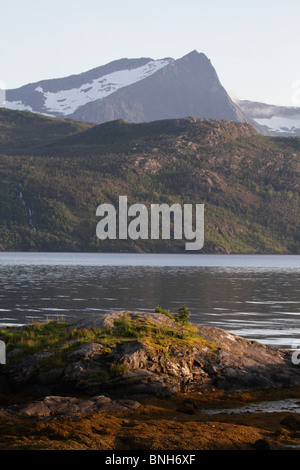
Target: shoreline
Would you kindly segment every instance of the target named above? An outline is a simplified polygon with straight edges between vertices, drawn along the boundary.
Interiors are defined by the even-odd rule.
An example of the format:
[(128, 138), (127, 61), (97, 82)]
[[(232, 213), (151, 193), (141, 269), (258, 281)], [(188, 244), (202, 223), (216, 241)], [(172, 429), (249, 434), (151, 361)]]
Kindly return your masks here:
[[(40, 419), (33, 417), (15, 419), (7, 418), (0, 418), (0, 450), (55, 450), (142, 451), (167, 451), (240, 450), (295, 450), (300, 448), (300, 413), (275, 412), (271, 413), (254, 413), (242, 414), (221, 412), (225, 405), (237, 407), (252, 403), (258, 403), (262, 399), (273, 397), (279, 400), (292, 396), (300, 401), (300, 387), (292, 389), (277, 391), (274, 396), (274, 391), (238, 392), (231, 394), (219, 390), (206, 392), (201, 395), (193, 394), (180, 394), (170, 399), (149, 398), (140, 400), (141, 408), (137, 411), (100, 413), (78, 418), (53, 418)], [(184, 409), (184, 403), (196, 401), (196, 408), (192, 411), (188, 408)], [(219, 413), (212, 416), (205, 413), (207, 409), (218, 409)]]
[[(106, 450), (186, 450), (257, 449), (261, 446), (267, 449), (284, 449), (300, 445), (300, 369), (290, 363), (290, 352), (243, 339), (218, 328), (176, 323), (173, 315), (160, 313), (116, 311), (90, 319), (85, 319), (72, 326), (50, 322), (30, 328), (12, 328), (18, 341), (8, 355), (8, 364), (0, 367), (0, 449), (85, 450), (91, 449)], [(282, 405), (281, 400), (294, 406), (280, 411), (266, 411), (262, 402), (269, 401)], [(39, 339), (41, 343), (31, 355), (19, 349), (30, 336), (30, 341)], [(256, 404), (261, 407), (255, 412), (238, 412), (242, 407)], [(54, 338), (60, 339), (48, 350)]]

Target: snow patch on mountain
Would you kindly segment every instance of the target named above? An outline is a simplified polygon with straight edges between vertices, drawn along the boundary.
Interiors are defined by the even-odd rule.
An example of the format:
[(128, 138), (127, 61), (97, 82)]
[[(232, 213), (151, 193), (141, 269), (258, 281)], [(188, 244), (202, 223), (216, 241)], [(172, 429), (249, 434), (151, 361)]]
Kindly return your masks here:
[(253, 118), (259, 125), (263, 126), (267, 126), (272, 132), (281, 133), (285, 133), (287, 132), (296, 134), (296, 129), (300, 129), (300, 115), (293, 119), (281, 116), (273, 116), (269, 118)]
[(96, 100), (104, 98), (118, 90), (126, 86), (130, 85), (146, 78), (169, 64), (172, 59), (164, 59), (160, 60), (151, 60), (146, 65), (133, 69), (117, 71), (93, 80), (92, 82), (84, 84), (78, 88), (63, 90), (56, 92), (44, 92), (41, 85), (34, 90), (43, 94), (44, 100), (44, 108), (50, 113), (62, 115), (69, 115), (76, 111), (79, 107)]
[(11, 110), (22, 111), (33, 111), (31, 107), (24, 104), (23, 102), (19, 101), (4, 101), (0, 106)]

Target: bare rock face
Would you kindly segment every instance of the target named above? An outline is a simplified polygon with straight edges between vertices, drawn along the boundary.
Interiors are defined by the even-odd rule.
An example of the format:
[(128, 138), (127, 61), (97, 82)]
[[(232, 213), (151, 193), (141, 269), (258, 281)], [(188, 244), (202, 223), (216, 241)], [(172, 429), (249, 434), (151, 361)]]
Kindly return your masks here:
[(173, 396), (176, 392), (180, 391), (180, 384), (175, 377), (170, 377), (164, 374), (159, 375), (153, 372), (141, 369), (133, 370), (122, 375), (106, 383), (104, 387), (111, 394), (117, 396), (132, 396), (138, 398), (146, 395), (155, 396), (161, 398), (168, 398)]
[(215, 382), (216, 387), (231, 389), (251, 389), (268, 388), (298, 385), (300, 382), (300, 369), (293, 364), (291, 358), (291, 354), (289, 351), (264, 345), (255, 341), (250, 341), (236, 335), (231, 334), (221, 329), (202, 326), (198, 326), (199, 334), (209, 341), (212, 341), (219, 345), (218, 357), (218, 376)]
[(81, 320), (76, 324), (76, 328), (80, 329), (101, 328), (105, 329), (110, 328), (114, 328), (114, 322), (119, 319), (123, 317), (129, 316), (133, 320), (144, 320), (151, 319), (156, 325), (167, 326), (174, 328), (178, 328), (178, 326), (174, 320), (163, 314), (157, 312), (153, 313), (145, 312), (137, 312), (124, 310), (122, 311), (117, 311), (91, 317)]
[(23, 418), (28, 418), (33, 417), (37, 418), (60, 417), (62, 416), (71, 418), (82, 417), (101, 412), (119, 412), (139, 409), (140, 405), (138, 402), (131, 400), (113, 400), (108, 397), (102, 395), (100, 396), (96, 396), (91, 399), (84, 400), (73, 397), (52, 396), (48, 396), (41, 400), (34, 401), (28, 404), (24, 405), (7, 407), (6, 409), (0, 409), (0, 417)]

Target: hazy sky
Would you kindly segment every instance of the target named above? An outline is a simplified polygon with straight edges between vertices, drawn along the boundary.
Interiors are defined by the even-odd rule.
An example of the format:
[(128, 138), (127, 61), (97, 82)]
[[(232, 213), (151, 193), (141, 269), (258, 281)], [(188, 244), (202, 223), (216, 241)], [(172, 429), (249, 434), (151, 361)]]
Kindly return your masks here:
[(156, 59), (167, 57), (179, 58), (195, 49), (206, 54), (214, 66), (223, 85), (232, 97), (285, 105), (299, 105), (300, 83), (300, 0), (294, 0), (104, 0), (0, 0), (1, 25), (0, 29), (1, 53), (0, 81), (9, 89), (47, 78), (57, 78), (79, 73), (120, 58), (150, 57)]

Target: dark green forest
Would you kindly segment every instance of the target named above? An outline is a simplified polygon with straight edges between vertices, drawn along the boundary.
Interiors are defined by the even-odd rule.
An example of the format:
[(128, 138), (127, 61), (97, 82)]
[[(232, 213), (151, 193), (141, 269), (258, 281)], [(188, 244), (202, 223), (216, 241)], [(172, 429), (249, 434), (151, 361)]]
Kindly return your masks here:
[(261, 137), (250, 125), (227, 121), (190, 118), (139, 124), (130, 124), (123, 121), (115, 121), (100, 125), (50, 118), (30, 113), (0, 109), (0, 249), (10, 251), (81, 251), (90, 252), (107, 251), (184, 252), (184, 240), (99, 240), (96, 236), (96, 226), (100, 219), (95, 216), (98, 204), (111, 203), (117, 208), (119, 195), (128, 196), (128, 204), (142, 203), (149, 207), (151, 203), (205, 204), (205, 242), (201, 253), (300, 253), (299, 212), (299, 188), (300, 138)]

